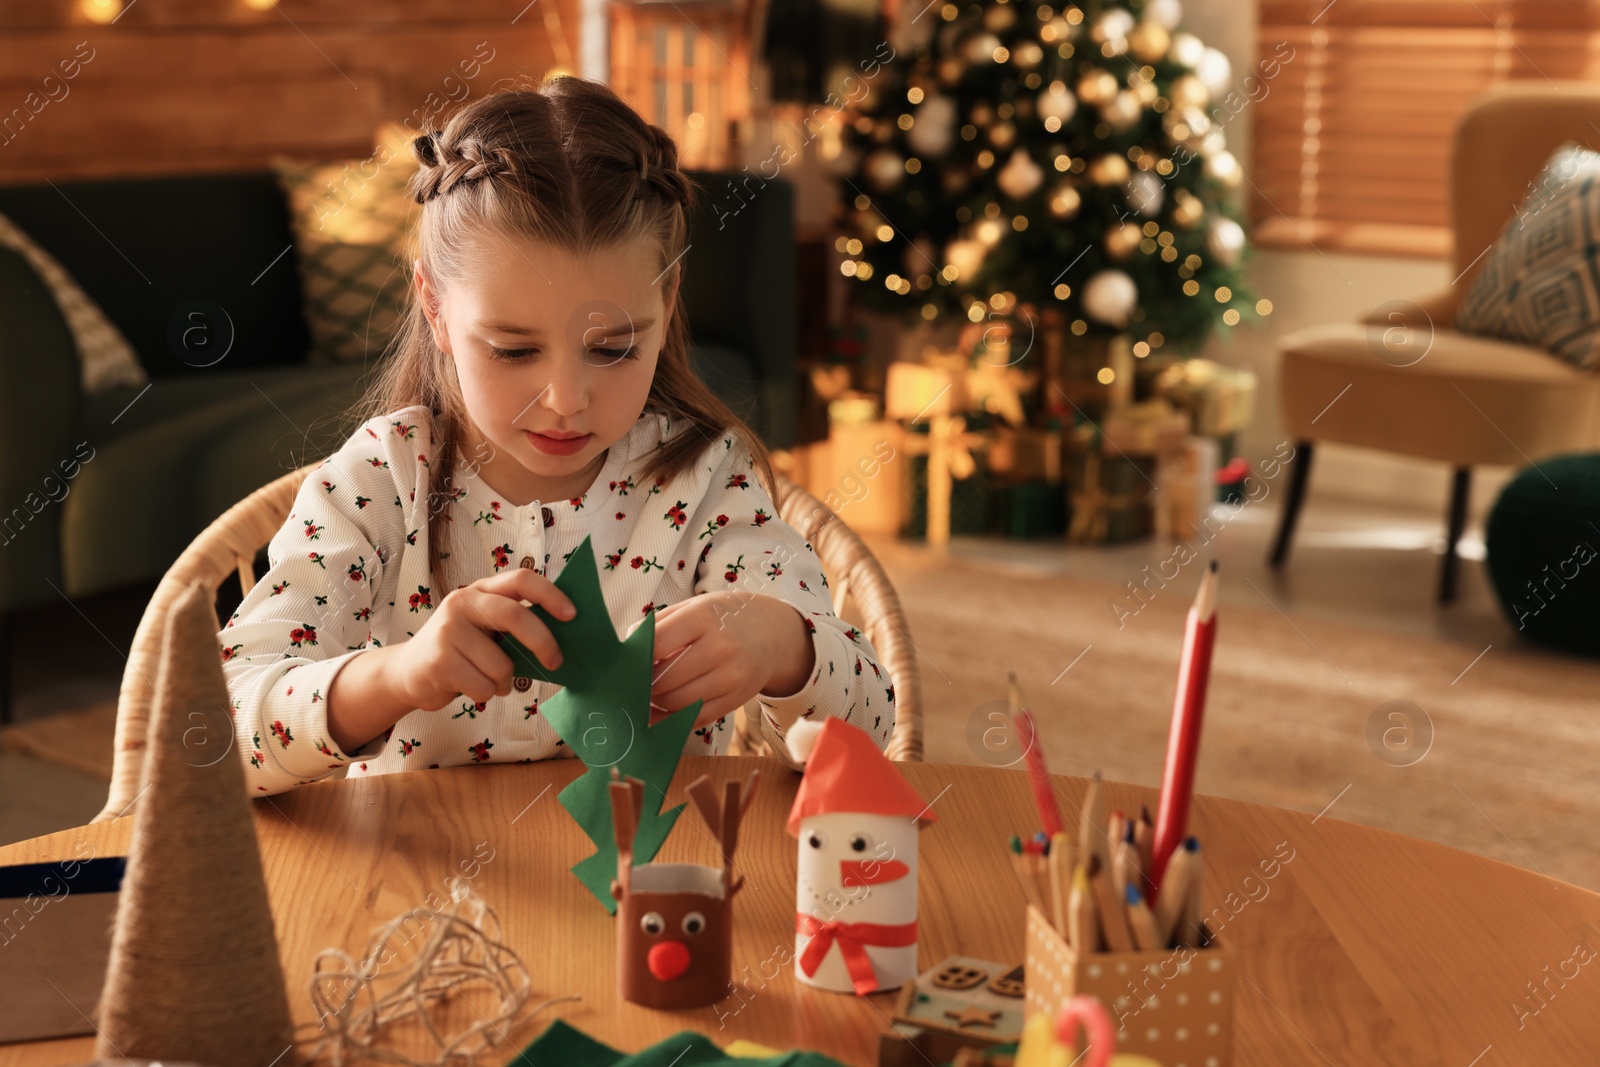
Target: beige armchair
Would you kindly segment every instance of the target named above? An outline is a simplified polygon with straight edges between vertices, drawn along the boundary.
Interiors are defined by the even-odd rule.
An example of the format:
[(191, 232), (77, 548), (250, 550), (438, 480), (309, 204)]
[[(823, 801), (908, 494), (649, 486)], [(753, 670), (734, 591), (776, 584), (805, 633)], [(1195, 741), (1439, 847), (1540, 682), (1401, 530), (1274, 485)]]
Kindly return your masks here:
[(1452, 328), (1455, 311), (1505, 224), (1513, 217), (1554, 149), (1569, 141), (1600, 148), (1600, 88), (1587, 83), (1514, 82), (1489, 91), (1470, 104), (1453, 138), (1450, 189), (1455, 283), (1440, 293), (1382, 306), (1363, 323), (1317, 326), (1282, 339), (1281, 405), (1289, 432), (1297, 441), (1297, 456), (1269, 561), (1277, 569), (1286, 561), (1316, 442), (1330, 442), (1367, 447), (1451, 464), (1454, 474), (1439, 592), (1441, 604), (1454, 598), (1458, 565), (1456, 547), (1465, 521), (1472, 468), (1479, 465), (1527, 466), (1545, 456), (1600, 446), (1600, 375), (1581, 371), (1538, 348), (1460, 333)]

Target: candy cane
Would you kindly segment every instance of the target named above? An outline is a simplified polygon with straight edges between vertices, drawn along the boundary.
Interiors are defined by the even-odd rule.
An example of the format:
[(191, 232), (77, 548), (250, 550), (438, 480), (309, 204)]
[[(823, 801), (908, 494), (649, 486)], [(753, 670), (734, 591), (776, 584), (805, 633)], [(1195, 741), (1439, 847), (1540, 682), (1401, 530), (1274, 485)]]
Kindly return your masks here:
[(1075, 1047), (1080, 1027), (1085, 1037), (1087, 1057), (1082, 1067), (1109, 1067), (1115, 1044), (1114, 1030), (1109, 1016), (1102, 1002), (1092, 996), (1076, 995), (1067, 999), (1056, 1016), (1055, 1025), (1057, 1039)]

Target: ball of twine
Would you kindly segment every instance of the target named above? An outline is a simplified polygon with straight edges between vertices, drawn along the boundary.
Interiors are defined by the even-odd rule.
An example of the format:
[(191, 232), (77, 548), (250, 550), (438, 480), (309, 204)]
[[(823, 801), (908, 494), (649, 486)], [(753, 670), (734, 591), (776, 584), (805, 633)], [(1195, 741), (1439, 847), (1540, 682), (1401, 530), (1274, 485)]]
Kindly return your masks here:
[[(338, 947), (321, 950), (314, 963), (308, 991), (319, 1021), (300, 1026), (308, 1032), (295, 1038), (308, 1062), (328, 1055), (335, 1066), (371, 1061), (417, 1067), (450, 1067), (475, 1064), (477, 1056), (502, 1044), (513, 1029), (529, 1021), (554, 1004), (582, 999), (575, 995), (548, 998), (530, 1007), (533, 983), (521, 958), (502, 941), (498, 916), (462, 877), (453, 877), (448, 883), (452, 902), (447, 908), (417, 908), (394, 917), (374, 932), (360, 961)], [(433, 1017), (433, 1007), (452, 997), (486, 990), (496, 1005), (492, 1013), (480, 1010), (475, 1021), (457, 1034), (442, 1034)], [(378, 1044), (396, 1025), (412, 1019), (431, 1037), (436, 1055), (420, 1060)], [(382, 975), (380, 969), (413, 935), (406, 930), (425, 924), (426, 938), (409, 963)]]

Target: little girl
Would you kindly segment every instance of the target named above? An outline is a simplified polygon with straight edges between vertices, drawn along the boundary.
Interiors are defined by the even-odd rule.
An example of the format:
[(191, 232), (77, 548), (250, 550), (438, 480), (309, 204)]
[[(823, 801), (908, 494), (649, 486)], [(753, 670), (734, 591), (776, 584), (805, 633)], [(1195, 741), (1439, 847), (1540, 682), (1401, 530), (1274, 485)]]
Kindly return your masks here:
[(678, 168), (674, 142), (599, 83), (559, 76), (536, 90), (500, 91), (459, 109), (440, 131), (415, 138), (417, 222), (411, 311), (364, 404), (365, 423), (303, 481), (288, 519), (268, 544), (268, 570), (218, 635), (250, 790), (276, 794), (347, 768), (350, 776), (475, 763), (527, 762), (566, 753), (538, 707), (558, 688), (513, 675), (497, 635), (511, 633), (550, 668), (563, 652), (527, 604), (570, 619), (574, 607), (552, 582), (586, 536), (591, 540), (612, 625), (624, 637), (655, 609), (652, 717), (704, 701), (687, 752), (725, 752), (734, 709), (757, 697), (761, 732), (781, 754), (784, 730), (801, 716), (842, 716), (884, 746), (895, 724), (894, 688), (862, 634), (836, 617), (811, 545), (777, 515), (765, 446), (691, 371), (680, 287), (694, 185)]

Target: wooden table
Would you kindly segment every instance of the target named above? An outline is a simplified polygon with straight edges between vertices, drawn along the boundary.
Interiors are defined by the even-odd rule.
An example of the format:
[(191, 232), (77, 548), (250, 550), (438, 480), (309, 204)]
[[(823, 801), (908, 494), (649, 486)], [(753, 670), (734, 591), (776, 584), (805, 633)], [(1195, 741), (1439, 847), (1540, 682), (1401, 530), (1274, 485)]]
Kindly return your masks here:
[[(1212, 923), (1239, 953), (1235, 1064), (1443, 1065), (1572, 1064), (1591, 1062), (1600, 1043), (1600, 941), (1600, 896), (1528, 871), (1432, 844), (1325, 818), (1201, 796), (1191, 824), (1207, 848), (1206, 901)], [(791, 953), (796, 849), (782, 827), (799, 778), (772, 761), (685, 758), (669, 798), (703, 771), (721, 779), (759, 765), (764, 777), (736, 857), (748, 883), (736, 906), (735, 996), (712, 1008), (661, 1014), (620, 1002), (613, 994), (613, 920), (566, 870), (592, 850), (554, 795), (582, 769), (573, 761), (439, 770), (321, 783), (253, 803), (295, 1019), (314, 1019), (306, 989), (315, 953), (331, 945), (359, 953), (374, 926), (429, 899), (444, 899), (446, 878), (464, 872), (501, 917), (508, 941), (526, 960), (540, 994), (582, 993), (583, 1003), (561, 1005), (511, 1036), (504, 1063), (555, 1016), (630, 1051), (689, 1027), (724, 1044), (738, 1036), (780, 1047), (813, 1047), (851, 1064), (874, 1064), (878, 1034), (888, 1027), (889, 995), (864, 1000), (809, 989), (773, 961)], [(1004, 837), (1037, 824), (1023, 774), (977, 767), (901, 764), (940, 818), (922, 836), (920, 959), (925, 968), (954, 953), (1020, 963), (1025, 903), (1004, 855)], [(125, 848), (132, 825), (129, 817), (0, 847), (0, 863), (82, 858), (81, 841), (105, 856)], [(0, 1066), (79, 1063), (91, 1058), (91, 1038), (0, 1047)], [(659, 858), (712, 862), (712, 847), (691, 805)], [(1133, 811), (1156, 800), (1150, 789), (1107, 783), (1108, 806)], [(1086, 782), (1057, 778), (1064, 814), (1074, 819)]]

